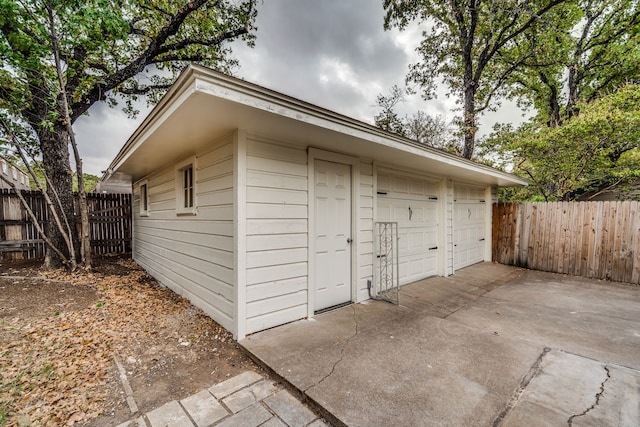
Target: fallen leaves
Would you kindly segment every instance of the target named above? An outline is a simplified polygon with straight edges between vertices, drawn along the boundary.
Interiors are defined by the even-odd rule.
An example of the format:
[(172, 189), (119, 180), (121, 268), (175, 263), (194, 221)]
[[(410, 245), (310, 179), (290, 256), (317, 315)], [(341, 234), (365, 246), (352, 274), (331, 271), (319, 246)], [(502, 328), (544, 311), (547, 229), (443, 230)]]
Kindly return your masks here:
[[(36, 425), (47, 426), (70, 425), (93, 418), (104, 412), (108, 393), (106, 383), (112, 378), (113, 358), (116, 354), (127, 358), (133, 345), (148, 341), (160, 333), (170, 336), (172, 318), (181, 313), (194, 310), (187, 300), (159, 285), (131, 260), (120, 260), (121, 274), (101, 274), (97, 272), (69, 274), (62, 271), (44, 272), (47, 278), (67, 282), (79, 288), (89, 286), (95, 289), (98, 298), (84, 308), (67, 311), (51, 310), (46, 317), (24, 319), (20, 315), (0, 320), (0, 426)], [(220, 341), (232, 339), (221, 327), (210, 329), (212, 323), (209, 319), (186, 335), (173, 338), (178, 345), (189, 346), (198, 342), (200, 336), (210, 333), (220, 334)], [(74, 291), (66, 290), (71, 298)]]

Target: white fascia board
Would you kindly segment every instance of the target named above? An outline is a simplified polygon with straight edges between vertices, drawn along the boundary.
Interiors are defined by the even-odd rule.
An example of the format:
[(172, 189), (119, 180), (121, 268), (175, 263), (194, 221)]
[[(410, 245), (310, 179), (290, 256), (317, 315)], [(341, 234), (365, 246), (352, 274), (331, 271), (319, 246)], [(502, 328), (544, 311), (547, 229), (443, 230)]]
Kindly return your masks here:
[(173, 112), (191, 95), (195, 92), (195, 87), (193, 83), (193, 66), (190, 65), (182, 71), (174, 83), (167, 92), (128, 139), (110, 164), (101, 181), (108, 180), (111, 175), (141, 146), (149, 135)]
[(254, 84), (218, 73), (203, 67), (193, 66), (198, 71), (204, 71), (196, 77), (195, 91), (224, 99), (309, 124), (406, 152), (460, 168), (494, 177), (509, 182), (513, 185), (527, 185), (528, 181), (524, 179), (502, 171), (464, 159), (454, 155), (384, 131), (368, 124), (261, 87)]
[(511, 185), (527, 185), (528, 181), (514, 175), (458, 157), (454, 155), (387, 132), (368, 124), (285, 95), (237, 78), (231, 77), (199, 65), (190, 65), (182, 73), (170, 89), (128, 140), (112, 162), (102, 180), (104, 181), (124, 163), (168, 117), (194, 93), (201, 93), (247, 106), (254, 109), (268, 112), (300, 122), (408, 153), (455, 167), (495, 178)]

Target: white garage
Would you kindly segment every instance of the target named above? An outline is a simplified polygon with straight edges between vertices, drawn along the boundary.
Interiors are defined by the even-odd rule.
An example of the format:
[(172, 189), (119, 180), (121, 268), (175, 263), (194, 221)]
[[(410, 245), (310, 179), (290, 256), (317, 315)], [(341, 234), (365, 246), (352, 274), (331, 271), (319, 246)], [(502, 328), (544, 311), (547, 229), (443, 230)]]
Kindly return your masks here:
[(399, 276), (401, 285), (413, 282), (437, 274), (440, 248), (438, 242), (440, 220), (439, 215), (439, 182), (434, 180), (388, 172), (378, 171), (377, 180), (377, 215), (378, 221), (390, 221), (398, 223)]
[(486, 247), (487, 243), (487, 219), (489, 216), (487, 212), (486, 189), (467, 186), (456, 185), (454, 189), (454, 219), (453, 223), (454, 237), (454, 271), (480, 262), (485, 260)]
[[(385, 284), (408, 283), (435, 275), (454, 275), (455, 269), (486, 259), (490, 236), (491, 205), (498, 187), (527, 184), (523, 179), (456, 156), (307, 103), (197, 65), (189, 65), (115, 157), (102, 181), (106, 182), (117, 172), (131, 177), (133, 194), (133, 258), (161, 283), (187, 298), (240, 339), (251, 333), (306, 318), (313, 318), (318, 311), (370, 299), (373, 293), (391, 289)], [(382, 221), (394, 231), (383, 240)], [(375, 244), (392, 242), (392, 248)]]

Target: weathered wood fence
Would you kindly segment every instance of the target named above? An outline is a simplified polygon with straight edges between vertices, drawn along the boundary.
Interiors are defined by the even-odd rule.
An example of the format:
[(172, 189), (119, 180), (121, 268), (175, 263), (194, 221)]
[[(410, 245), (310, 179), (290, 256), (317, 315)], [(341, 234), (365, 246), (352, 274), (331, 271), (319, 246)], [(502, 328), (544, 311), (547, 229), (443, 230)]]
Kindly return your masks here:
[[(101, 194), (89, 193), (87, 199), (90, 222), (90, 234), (92, 251), (93, 255), (122, 254), (131, 252), (131, 194)], [(4, 189), (0, 191), (0, 260), (33, 259), (39, 259), (44, 257), (45, 245), (18, 197), (13, 190)], [(44, 224), (49, 220), (46, 205), (42, 196), (39, 191), (22, 191), (22, 195), (37, 218)], [(76, 226), (80, 227), (79, 213), (74, 219)], [(76, 195), (76, 213), (78, 199)]]
[(640, 201), (621, 201), (615, 202), (502, 203), (493, 204), (493, 260), (502, 264), (522, 266), (531, 269), (631, 283), (640, 283)]

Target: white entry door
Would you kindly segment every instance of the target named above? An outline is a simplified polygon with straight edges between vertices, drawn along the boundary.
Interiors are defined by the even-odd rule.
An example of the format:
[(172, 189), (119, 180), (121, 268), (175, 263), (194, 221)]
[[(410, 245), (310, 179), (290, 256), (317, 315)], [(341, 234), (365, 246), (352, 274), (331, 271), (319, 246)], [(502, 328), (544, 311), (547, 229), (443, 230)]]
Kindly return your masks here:
[(315, 311), (345, 303), (351, 301), (351, 165), (316, 160), (314, 166), (314, 205), (315, 273), (314, 281), (315, 285), (315, 296), (314, 307)]

